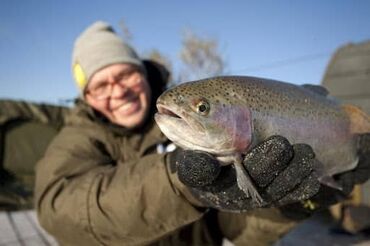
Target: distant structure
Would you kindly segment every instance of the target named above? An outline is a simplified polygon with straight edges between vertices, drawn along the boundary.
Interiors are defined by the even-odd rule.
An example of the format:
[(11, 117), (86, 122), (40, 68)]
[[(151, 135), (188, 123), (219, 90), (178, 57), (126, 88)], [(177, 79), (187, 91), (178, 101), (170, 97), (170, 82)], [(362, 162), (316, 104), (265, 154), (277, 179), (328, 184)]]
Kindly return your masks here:
[(330, 94), (346, 102), (359, 106), (369, 114), (370, 114), (370, 41), (356, 44), (349, 44), (341, 47), (336, 51), (328, 65), (321, 84), (330, 91)]
[[(370, 115), (370, 41), (360, 43), (354, 44), (353, 43), (342, 46), (336, 51), (328, 65), (321, 84), (328, 89), (331, 95), (346, 103), (357, 105)], [(370, 183), (369, 181), (362, 187), (362, 198), (364, 202), (370, 205)]]

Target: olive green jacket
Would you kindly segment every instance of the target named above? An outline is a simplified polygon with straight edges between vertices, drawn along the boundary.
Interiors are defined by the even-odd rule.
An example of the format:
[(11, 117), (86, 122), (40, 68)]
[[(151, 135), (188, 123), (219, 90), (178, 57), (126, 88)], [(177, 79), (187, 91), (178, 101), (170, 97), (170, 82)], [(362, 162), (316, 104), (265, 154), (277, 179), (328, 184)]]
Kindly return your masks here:
[(34, 168), (36, 163), (42, 156), (50, 141), (57, 133), (63, 124), (65, 115), (69, 112), (69, 108), (65, 107), (46, 104), (40, 104), (16, 100), (0, 100), (0, 210), (15, 210), (33, 207)]
[(289, 230), (296, 223), (285, 218), (276, 209), (264, 209), (242, 214), (223, 213), (194, 207), (173, 187), (165, 164), (166, 154), (157, 152), (157, 146), (168, 142), (151, 117), (143, 127), (132, 132), (106, 122), (84, 103), (80, 102), (66, 121), (66, 125), (54, 139), (37, 166), (35, 192), (38, 215), (41, 225), (63, 245), (220, 245), (224, 237), (238, 245), (269, 245)]

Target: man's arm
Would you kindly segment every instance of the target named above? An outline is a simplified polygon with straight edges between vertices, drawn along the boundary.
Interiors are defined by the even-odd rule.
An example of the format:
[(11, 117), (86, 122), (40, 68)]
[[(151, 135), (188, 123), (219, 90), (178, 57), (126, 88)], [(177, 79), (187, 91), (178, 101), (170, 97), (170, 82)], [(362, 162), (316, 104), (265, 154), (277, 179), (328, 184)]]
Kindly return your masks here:
[(203, 214), (202, 210), (197, 209), (183, 197), (176, 194), (169, 179), (165, 164), (165, 155), (155, 154), (146, 155), (139, 159), (114, 162), (107, 153), (105, 147), (98, 140), (106, 137), (87, 128), (73, 127), (65, 127), (55, 139), (42, 160), (38, 163), (36, 175), (36, 205), (40, 222), (42, 226), (63, 244), (77, 244), (82, 241), (87, 245), (108, 245), (119, 244), (132, 245), (147, 244), (157, 240), (183, 226), (199, 219)]
[(0, 125), (13, 120), (26, 120), (39, 122), (51, 125), (58, 129), (63, 126), (64, 122), (64, 117), (69, 113), (70, 109), (66, 107), (47, 104), (41, 104), (29, 102), (19, 100), (0, 100)]

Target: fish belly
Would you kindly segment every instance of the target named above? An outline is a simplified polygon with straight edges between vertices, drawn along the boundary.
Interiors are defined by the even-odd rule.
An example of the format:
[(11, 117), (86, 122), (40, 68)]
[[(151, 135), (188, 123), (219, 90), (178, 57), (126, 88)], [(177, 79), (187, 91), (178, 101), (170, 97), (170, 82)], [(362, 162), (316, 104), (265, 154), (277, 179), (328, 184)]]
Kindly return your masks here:
[(280, 135), (286, 137), (291, 144), (303, 143), (311, 146), (319, 162), (320, 166), (315, 168), (320, 176), (329, 176), (353, 169), (357, 164), (358, 160), (357, 151), (357, 137), (350, 132), (346, 121), (331, 121), (331, 118), (318, 121), (310, 121), (306, 119), (301, 119), (277, 117), (260, 117), (260, 120), (254, 121), (258, 124), (256, 136), (261, 141), (273, 135)]

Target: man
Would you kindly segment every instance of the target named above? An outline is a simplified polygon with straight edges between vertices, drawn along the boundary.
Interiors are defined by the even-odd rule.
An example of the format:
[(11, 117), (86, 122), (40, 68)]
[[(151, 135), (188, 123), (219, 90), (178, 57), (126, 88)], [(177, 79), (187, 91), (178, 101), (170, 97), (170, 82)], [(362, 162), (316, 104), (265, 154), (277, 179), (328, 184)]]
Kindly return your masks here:
[[(236, 244), (242, 245), (249, 241), (256, 245), (270, 244), (291, 228), (297, 221), (311, 213), (303, 205), (314, 207), (326, 205), (319, 195), (326, 194), (317, 180), (311, 164), (315, 161), (313, 151), (306, 145), (291, 145), (281, 136), (272, 137), (253, 149), (246, 158), (249, 164), (246, 168), (254, 168), (253, 179), (266, 202), (265, 207), (285, 207), (280, 210), (275, 208), (255, 210), (258, 206), (238, 189), (235, 178), (235, 171), (230, 167), (223, 167), (211, 156), (206, 153), (179, 150), (168, 152), (170, 144), (153, 121), (156, 97), (165, 89), (166, 80), (153, 79), (133, 49), (119, 38), (107, 23), (96, 22), (85, 30), (75, 42), (73, 54), (73, 72), (82, 95), (68, 119), (65, 126), (51, 144), (42, 160), (38, 163), (36, 177), (36, 206), (41, 225), (63, 245), (220, 245), (225, 238)], [(285, 176), (295, 173), (295, 179), (288, 181)], [(238, 214), (232, 213), (242, 211), (250, 211)]]

